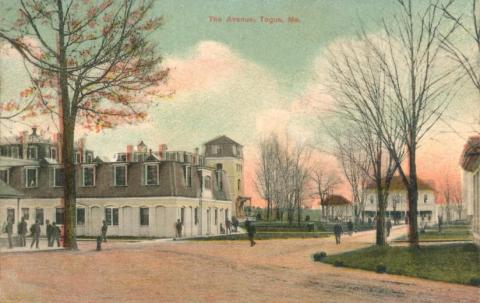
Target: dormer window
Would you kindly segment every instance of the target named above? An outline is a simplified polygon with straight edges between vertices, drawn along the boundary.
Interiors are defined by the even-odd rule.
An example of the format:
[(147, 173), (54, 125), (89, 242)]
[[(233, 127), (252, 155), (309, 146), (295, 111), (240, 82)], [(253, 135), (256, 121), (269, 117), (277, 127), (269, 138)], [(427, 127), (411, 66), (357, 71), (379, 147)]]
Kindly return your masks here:
[(155, 164), (145, 164), (144, 167), (144, 185), (158, 185), (159, 177), (159, 169), (158, 164), (154, 163)]
[(36, 160), (38, 156), (38, 151), (37, 146), (29, 146), (28, 149), (27, 154), (27, 158), (29, 159)]
[(12, 146), (10, 150), (11, 154), (11, 157), (14, 158), (20, 158), (19, 147), (17, 146)]
[(424, 194), (424, 202), (425, 204), (428, 203), (428, 195), (426, 194)]
[(370, 203), (373, 204), (374, 203), (374, 199), (372, 195), (370, 197)]
[(57, 160), (57, 152), (56, 148), (52, 147), (50, 150), (50, 158), (53, 159)]
[(116, 159), (117, 162), (125, 162), (127, 161), (127, 157), (126, 153), (118, 153)]
[(81, 154), (80, 152), (76, 152), (75, 155), (74, 160), (74, 164), (78, 164), (81, 163)]
[(25, 187), (28, 188), (34, 188), (38, 187), (38, 167), (26, 167), (25, 170)]
[(211, 177), (209, 176), (205, 176), (204, 179), (204, 188), (207, 189), (211, 189)]
[(86, 156), (86, 163), (92, 163), (93, 161), (93, 155), (90, 153), (89, 152)]
[(185, 183), (186, 187), (191, 187), (192, 185), (192, 170), (191, 166), (187, 165), (185, 166), (184, 167), (184, 175)]
[(115, 165), (113, 166), (114, 174), (114, 186), (127, 186), (127, 166), (125, 165)]
[(64, 186), (64, 169), (61, 167), (52, 167), (52, 183), (53, 187), (60, 187)]
[(82, 169), (82, 186), (85, 187), (91, 187), (95, 186), (95, 166), (91, 165), (93, 166), (83, 166)]
[(134, 161), (137, 162), (144, 162), (146, 158), (147, 154), (144, 152), (135, 152), (134, 155)]
[(4, 183), (9, 184), (9, 168), (1, 168), (0, 171), (0, 181), (1, 179)]

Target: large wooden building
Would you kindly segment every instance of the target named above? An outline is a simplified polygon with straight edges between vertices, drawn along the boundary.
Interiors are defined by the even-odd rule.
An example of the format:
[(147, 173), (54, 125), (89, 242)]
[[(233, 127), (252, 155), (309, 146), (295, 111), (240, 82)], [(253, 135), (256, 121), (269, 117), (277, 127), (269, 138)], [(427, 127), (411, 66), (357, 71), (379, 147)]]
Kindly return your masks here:
[[(108, 235), (152, 237), (175, 237), (175, 224), (179, 219), (183, 224), (183, 236), (218, 234), (226, 219), (232, 216), (234, 196), (229, 191), (234, 182), (243, 182), (243, 173), (238, 171), (238, 164), (244, 162), (241, 153), (232, 156), (219, 162), (212, 160), (206, 161), (204, 155), (200, 155), (197, 148), (194, 152), (168, 151), (166, 145), (160, 145), (154, 152), (142, 142), (135, 146), (128, 145), (124, 152), (118, 152), (112, 160), (101, 159), (88, 150), (78, 148), (78, 160), (76, 164), (77, 202), (76, 224), (77, 235), (99, 236), (103, 219), (109, 224)], [(16, 224), (23, 216), (30, 225), (36, 220), (41, 221), (43, 234), (46, 220), (62, 225), (64, 220), (64, 210), (62, 201), (63, 189), (63, 169), (58, 158), (52, 157), (52, 148), (56, 148), (56, 142), (42, 142), (42, 147), (37, 146), (37, 157), (13, 157), (6, 153), (0, 159), (0, 178), (3, 182), (2, 189), (10, 195), (2, 197), (0, 192), (0, 222), (5, 222), (9, 216)], [(30, 145), (37, 143), (22, 142), (22, 150), (31, 151)], [(239, 144), (232, 141), (236, 148), (225, 143), (222, 148), (235, 150)], [(235, 191), (236, 195), (244, 193), (239, 184)], [(10, 150), (10, 146), (3, 144), (2, 149)], [(224, 169), (233, 167), (233, 173)], [(43, 155), (38, 152), (44, 150)]]

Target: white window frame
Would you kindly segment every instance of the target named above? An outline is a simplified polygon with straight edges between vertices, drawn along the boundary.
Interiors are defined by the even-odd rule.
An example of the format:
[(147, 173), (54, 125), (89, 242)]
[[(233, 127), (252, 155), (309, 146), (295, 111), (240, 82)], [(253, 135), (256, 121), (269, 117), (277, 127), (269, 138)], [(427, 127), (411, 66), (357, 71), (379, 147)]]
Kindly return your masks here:
[[(54, 166), (52, 167), (53, 171), (53, 175), (52, 173), (53, 178), (52, 183), (52, 187), (62, 187), (65, 185), (57, 185), (56, 182), (56, 172), (57, 174), (56, 170), (59, 169), (63, 169), (63, 166)], [(65, 183), (65, 180), (64, 181)]]
[(20, 150), (19, 146), (11, 146), (10, 149), (10, 154), (12, 158), (16, 158), (16, 159), (20, 158)]
[[(28, 146), (27, 149), (27, 159), (31, 160), (35, 160), (38, 159), (38, 146), (32, 145), (33, 146)], [(31, 157), (31, 153), (29, 152), (32, 150), (36, 151), (34, 153), (34, 157)]]
[[(128, 186), (128, 177), (127, 179), (128, 173), (128, 168), (126, 164), (121, 164), (123, 165), (118, 164), (120, 165), (113, 165), (113, 185), (117, 187), (123, 187)], [(117, 173), (117, 168), (119, 167), (124, 167), (125, 169), (125, 184), (121, 185), (117, 184), (117, 177), (116, 179)]]
[[(192, 167), (189, 165), (185, 165), (185, 174), (184, 179), (186, 188), (187, 187), (192, 187)], [(190, 172), (190, 177), (188, 173), (188, 172)]]
[[(82, 187), (95, 187), (96, 185), (96, 169), (95, 165), (84, 165), (81, 167), (82, 179)], [(85, 171), (83, 171), (87, 168), (93, 168), (93, 185), (85, 185)]]
[[(38, 188), (38, 183), (39, 167), (37, 166), (28, 166), (24, 167), (24, 182), (25, 188)], [(28, 183), (28, 173), (26, 172), (31, 169), (35, 169), (35, 186), (30, 186)]]
[[(57, 149), (58, 148), (52, 147), (50, 149), (50, 158), (57, 160), (58, 160), (58, 156)], [(53, 152), (55, 153), (55, 157), (52, 156)]]
[[(105, 220), (108, 226), (119, 226), (120, 224), (120, 208), (112, 206), (106, 206), (104, 209)], [(110, 224), (107, 223), (109, 223), (106, 216), (106, 209), (110, 209), (110, 214), (111, 218), (110, 219)], [(114, 224), (114, 219), (113, 221), (114, 215), (114, 209), (117, 209), (117, 224)]]
[[(159, 164), (157, 163), (145, 163), (144, 166), (144, 180), (143, 185), (146, 186), (158, 186), (159, 184)], [(156, 180), (155, 184), (148, 184), (148, 180), (147, 175), (148, 174), (147, 169), (148, 166), (155, 166), (156, 168)]]

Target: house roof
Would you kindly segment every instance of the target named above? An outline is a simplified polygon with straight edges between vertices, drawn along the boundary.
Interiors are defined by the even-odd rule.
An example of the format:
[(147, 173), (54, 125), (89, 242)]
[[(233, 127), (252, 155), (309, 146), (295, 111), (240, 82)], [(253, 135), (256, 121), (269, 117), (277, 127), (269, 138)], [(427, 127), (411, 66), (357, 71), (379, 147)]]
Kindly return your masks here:
[(205, 143), (204, 144), (204, 145), (221, 144), (235, 144), (241, 146), (243, 146), (225, 135), (221, 135)]
[(24, 166), (32, 165), (34, 166), (39, 164), (39, 162), (34, 160), (29, 160), (16, 158), (6, 157), (0, 156), (0, 167), (5, 167)]
[(4, 182), (5, 181), (0, 180), (0, 198), (18, 198), (23, 196), (23, 193), (13, 188)]
[[(390, 190), (406, 190), (406, 188), (401, 177), (399, 176), (394, 176), (391, 181), (390, 186)], [(419, 178), (417, 178), (417, 184), (418, 190), (434, 190), (434, 188), (427, 182)], [(376, 188), (376, 184), (372, 182), (371, 182), (367, 185), (366, 189), (368, 189), (372, 190)], [(383, 181), (382, 179), (382, 183), (384, 183)]]
[(351, 203), (349, 200), (344, 197), (340, 195), (332, 195), (320, 204), (325, 205), (338, 205), (336, 206), (343, 205), (350, 205)]
[(476, 170), (480, 165), (480, 136), (471, 136), (468, 140), (463, 149), (460, 161), (460, 165), (464, 170), (472, 172)]

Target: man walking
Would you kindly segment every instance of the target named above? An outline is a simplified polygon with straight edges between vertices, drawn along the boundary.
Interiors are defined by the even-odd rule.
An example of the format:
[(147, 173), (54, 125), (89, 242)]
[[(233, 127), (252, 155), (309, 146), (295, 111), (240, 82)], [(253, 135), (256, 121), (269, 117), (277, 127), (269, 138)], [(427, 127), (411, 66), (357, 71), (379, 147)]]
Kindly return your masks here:
[(55, 242), (57, 243), (57, 247), (60, 247), (60, 236), (61, 232), (59, 227), (57, 225), (56, 227), (56, 222), (53, 222), (52, 227), (52, 247)]
[(49, 220), (46, 220), (46, 233), (48, 245), (48, 247), (52, 247), (53, 245), (53, 229), (52, 225), (51, 225)]
[(390, 219), (388, 219), (386, 223), (386, 229), (387, 235), (385, 236), (389, 237), (390, 236), (390, 232), (392, 227), (392, 223)]
[(101, 229), (101, 233), (103, 242), (107, 242), (107, 236), (108, 226), (105, 220), (103, 220), (103, 224)]
[(337, 246), (338, 244), (339, 246), (341, 239), (341, 234), (343, 233), (343, 229), (340, 223), (336, 223), (334, 226), (334, 232)]
[(182, 236), (182, 223), (180, 219), (177, 219), (176, 226), (176, 236), (177, 238), (181, 238)]
[(19, 242), (21, 247), (25, 247), (26, 245), (26, 239), (25, 239), (27, 232), (27, 224), (24, 217), (22, 217), (21, 222), (18, 223), (17, 228), (19, 238)]
[(255, 240), (254, 239), (256, 231), (256, 227), (254, 223), (247, 218), (247, 219), (245, 222), (246, 230), (247, 228), (248, 237), (250, 241), (251, 247), (255, 246), (256, 244)]
[(12, 239), (13, 227), (13, 222), (12, 224), (13, 219), (10, 217), (7, 218), (7, 223), (5, 229), (7, 233), (8, 237), (9, 247), (9, 249), (12, 249), (13, 247)]
[(39, 220), (37, 220), (35, 224), (33, 224), (31, 228), (32, 236), (31, 248), (33, 248), (34, 242), (36, 245), (37, 250), (39, 247), (39, 240), (41, 229)]

